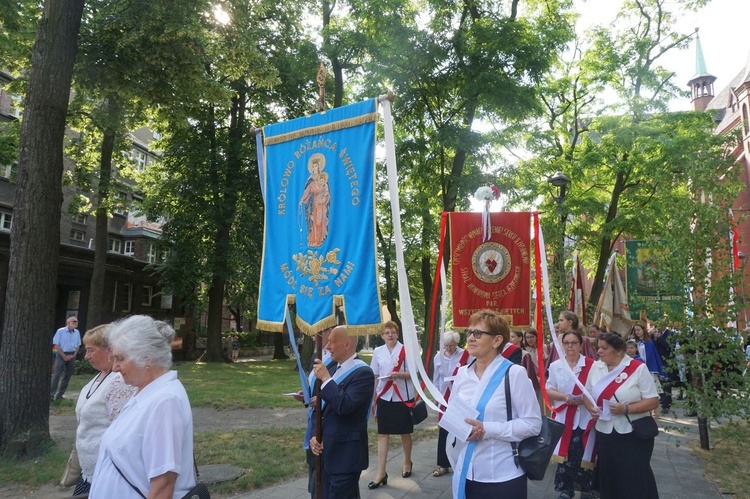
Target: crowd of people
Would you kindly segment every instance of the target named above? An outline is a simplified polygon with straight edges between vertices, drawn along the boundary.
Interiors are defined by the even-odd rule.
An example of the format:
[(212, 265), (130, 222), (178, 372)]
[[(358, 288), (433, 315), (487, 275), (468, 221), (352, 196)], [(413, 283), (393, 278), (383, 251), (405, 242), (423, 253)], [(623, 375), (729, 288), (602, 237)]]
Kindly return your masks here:
[[(671, 391), (681, 378), (672, 361), (676, 354), (674, 332), (663, 326), (648, 332), (643, 324), (635, 324), (626, 336), (591, 325), (584, 333), (574, 312), (562, 311), (554, 328), (560, 351), (535, 330), (514, 331), (498, 312), (484, 309), (470, 316), (463, 349), (459, 332), (445, 331), (441, 349), (433, 359), (432, 381), (450, 407), (452, 399), (476, 409), (479, 415), (465, 420), (468, 436), (464, 441), (439, 427), (434, 478), (451, 473), (454, 498), (521, 497), (527, 496), (527, 479), (511, 444), (539, 434), (545, 413), (565, 426), (551, 459), (558, 464), (553, 483), (560, 499), (571, 499), (579, 492), (581, 498), (659, 497), (650, 462), (656, 434), (641, 429), (643, 421), (671, 408)], [(122, 497), (182, 497), (195, 486), (192, 413), (187, 395), (171, 366), (174, 330), (167, 324), (145, 316), (134, 316), (89, 330), (77, 345), (74, 316), (54, 335), (54, 349), (60, 354), (54, 368), (51, 398), (62, 395), (67, 385), (67, 364), (82, 345), (97, 375), (82, 388), (76, 404), (77, 427), (76, 446), (81, 472), (73, 494), (87, 494), (93, 498)], [(400, 475), (407, 479), (413, 471), (412, 448), (415, 366), (409, 366), (395, 321), (383, 325), (382, 345), (375, 349), (369, 366), (357, 356), (357, 339), (342, 325), (323, 332), (324, 352), (311, 366), (309, 397), (298, 394), (298, 401), (308, 400), (308, 427), (303, 446), (307, 452), (309, 491), (313, 498), (320, 483), (323, 498), (358, 498), (360, 474), (369, 467), (367, 425), (371, 417), (376, 419), (378, 438), (377, 475), (367, 486), (372, 490), (388, 484), (389, 435), (399, 435), (403, 451)], [(541, 382), (545, 379), (546, 399), (542, 395)], [(745, 352), (750, 368), (750, 345)], [(318, 412), (322, 422), (318, 433)]]

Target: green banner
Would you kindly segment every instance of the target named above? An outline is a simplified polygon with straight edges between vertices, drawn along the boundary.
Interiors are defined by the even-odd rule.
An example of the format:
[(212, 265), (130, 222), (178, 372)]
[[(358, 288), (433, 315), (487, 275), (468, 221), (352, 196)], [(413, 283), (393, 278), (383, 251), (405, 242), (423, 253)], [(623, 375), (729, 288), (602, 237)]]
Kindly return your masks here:
[(654, 321), (659, 319), (670, 311), (676, 312), (680, 310), (683, 297), (680, 287), (674, 285), (665, 272), (660, 271), (660, 261), (669, 251), (668, 246), (662, 241), (633, 240), (625, 242), (626, 252), (626, 288), (631, 317), (635, 319)]

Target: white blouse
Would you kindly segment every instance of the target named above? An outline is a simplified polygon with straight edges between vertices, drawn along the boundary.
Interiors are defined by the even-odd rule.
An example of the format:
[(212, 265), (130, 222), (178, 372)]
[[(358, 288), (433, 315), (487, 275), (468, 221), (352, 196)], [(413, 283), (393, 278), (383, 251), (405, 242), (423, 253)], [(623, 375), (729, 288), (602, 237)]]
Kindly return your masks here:
[[(483, 421), (485, 436), (477, 444), (466, 475), (467, 480), (488, 483), (499, 483), (508, 481), (523, 475), (523, 470), (515, 465), (510, 442), (519, 442), (526, 438), (540, 434), (542, 421), (540, 409), (532, 383), (523, 367), (513, 364), (505, 376), (509, 376), (512, 408), (512, 421), (507, 422), (506, 401), (503, 379), (486, 406)], [(476, 376), (475, 365), (461, 367), (454, 382), (452, 398), (457, 396), (471, 406), (476, 408), (481, 397), (494, 372), (502, 362), (502, 356), (498, 355), (485, 371), (481, 379)], [(453, 481), (454, 498), (457, 493), (467, 444), (457, 440), (455, 444), (463, 446), (455, 462)], [(449, 445), (454, 438), (449, 435)]]
[[(658, 397), (658, 393), (651, 374), (645, 363), (641, 363), (632, 375), (621, 381), (620, 386), (615, 392), (617, 399), (613, 396), (610, 402), (619, 403), (634, 403), (644, 399)], [(613, 415), (609, 421), (605, 421), (600, 418), (596, 424), (596, 428), (599, 432), (610, 434), (614, 428), (619, 434), (631, 433), (632, 427), (624, 415)], [(598, 381), (609, 373), (608, 366), (602, 361), (596, 361), (592, 367), (586, 385), (587, 389), (596, 397), (594, 390)], [(631, 421), (650, 415), (646, 413), (629, 413)], [(634, 360), (625, 354), (619, 366), (627, 366)]]
[[(464, 349), (457, 347), (451, 356), (447, 356), (445, 350), (436, 354), (434, 359), (433, 378), (433, 383), (440, 392), (444, 395), (447, 388), (452, 386), (452, 381), (445, 381), (445, 378), (452, 377), (458, 363), (463, 355)], [(473, 360), (473, 356), (468, 356), (467, 365)]]
[(76, 405), (76, 416), (78, 424), (76, 435), (76, 447), (83, 478), (90, 483), (93, 476), (99, 449), (100, 439), (104, 432), (117, 417), (123, 407), (135, 392), (136, 388), (125, 384), (120, 373), (116, 372), (110, 372), (101, 381), (96, 381), (98, 376), (94, 378), (81, 389)]
[(176, 371), (169, 371), (147, 385), (124, 406), (120, 415), (110, 426), (102, 436), (96, 468), (89, 495), (90, 499), (141, 499), (140, 495), (127, 483), (122, 474), (147, 497), (151, 486), (150, 480), (171, 471), (178, 475), (172, 499), (181, 499), (195, 484), (193, 449), (193, 425), (192, 414), (188, 398), (183, 386), (178, 380)]
[[(379, 378), (390, 375), (394, 370), (397, 364), (401, 350), (404, 348), (402, 343), (398, 342), (390, 353), (386, 344), (375, 348), (371, 361), (371, 367), (376, 378)], [(414, 398), (415, 392), (412, 383), (410, 379), (395, 379), (392, 386), (383, 394), (382, 399), (388, 401), (410, 400)], [(377, 385), (375, 391), (376, 396), (382, 392), (389, 379), (384, 378), (377, 380)], [(403, 372), (408, 371), (408, 366), (405, 359), (399, 372)], [(397, 386), (401, 399), (395, 392), (393, 385)]]
[[(572, 372), (567, 363), (566, 359), (559, 359), (553, 362), (549, 368), (549, 377), (546, 384), (547, 390), (552, 389), (567, 395), (571, 394), (575, 386), (575, 381), (572, 375), (579, 376), (582, 370), (585, 366), (585, 357), (579, 353), (579, 360)], [(573, 420), (573, 429), (580, 428), (585, 429), (591, 418), (590, 414), (583, 404), (573, 408), (577, 410)], [(563, 423), (565, 422), (565, 411), (554, 414), (554, 419)], [(565, 401), (555, 400), (554, 405), (555, 409), (565, 404)]]

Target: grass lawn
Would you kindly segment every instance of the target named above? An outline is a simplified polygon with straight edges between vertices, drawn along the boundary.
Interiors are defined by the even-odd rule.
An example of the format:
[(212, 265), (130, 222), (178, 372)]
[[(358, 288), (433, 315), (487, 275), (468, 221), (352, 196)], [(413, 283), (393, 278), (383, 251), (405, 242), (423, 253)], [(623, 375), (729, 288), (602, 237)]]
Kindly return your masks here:
[(746, 421), (711, 428), (710, 436), (712, 447), (711, 451), (696, 449), (696, 453), (703, 459), (707, 466), (707, 472), (710, 477), (721, 485), (723, 493), (736, 497), (750, 497), (750, 427)]
[[(290, 359), (277, 361), (247, 362), (231, 364), (210, 364), (180, 363), (175, 365), (179, 378), (185, 387), (193, 407), (213, 407), (217, 409), (299, 407), (299, 402), (280, 394), (299, 390), (300, 383), (295, 361)], [(228, 432), (203, 432), (197, 428), (195, 438), (195, 452), (198, 463), (228, 463), (246, 469), (246, 474), (235, 482), (217, 487), (216, 491), (237, 492), (263, 487), (296, 476), (304, 475), (307, 469), (301, 444), (305, 428), (262, 430), (247, 430)], [(70, 450), (53, 446), (39, 460), (19, 462), (0, 459), (0, 484), (13, 482), (33, 485), (58, 482)], [(65, 399), (53, 402), (50, 408), (50, 415), (74, 414), (75, 400)], [(79, 391), (94, 375), (73, 375), (68, 388), (70, 392)], [(437, 431), (418, 430), (414, 438), (433, 438)], [(377, 436), (373, 432), (370, 436), (371, 452), (375, 452)], [(363, 353), (363, 360), (369, 363), (371, 355)], [(391, 439), (395, 446), (398, 439)]]

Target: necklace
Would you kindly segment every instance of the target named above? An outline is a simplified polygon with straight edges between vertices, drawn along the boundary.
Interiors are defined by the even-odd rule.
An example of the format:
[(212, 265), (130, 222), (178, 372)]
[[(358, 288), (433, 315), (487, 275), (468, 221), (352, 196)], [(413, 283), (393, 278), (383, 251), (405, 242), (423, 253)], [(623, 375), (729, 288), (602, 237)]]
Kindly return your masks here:
[[(86, 397), (87, 400), (96, 392), (106, 378), (113, 371), (109, 371), (104, 376), (99, 382), (98, 385), (95, 381), (91, 386), (90, 385)], [(95, 387), (92, 392), (92, 388), (95, 384), (97, 386)], [(98, 374), (101, 375), (101, 372)]]

